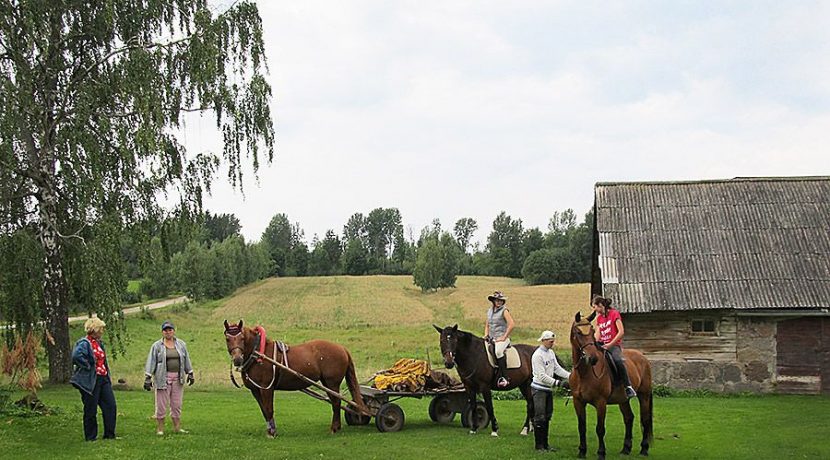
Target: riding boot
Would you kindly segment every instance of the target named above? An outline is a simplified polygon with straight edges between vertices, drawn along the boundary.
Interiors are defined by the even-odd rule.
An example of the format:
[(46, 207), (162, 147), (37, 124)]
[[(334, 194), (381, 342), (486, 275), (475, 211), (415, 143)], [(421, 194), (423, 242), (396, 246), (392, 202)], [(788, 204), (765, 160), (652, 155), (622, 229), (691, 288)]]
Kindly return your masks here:
[(502, 356), (501, 358), (497, 358), (498, 372), (499, 378), (496, 385), (500, 388), (503, 388), (509, 386), (509, 381), (506, 377), (507, 369), (507, 356)]
[(545, 422), (540, 422), (534, 421), (533, 424), (534, 428), (535, 448), (538, 451), (543, 451), (547, 450), (547, 430), (544, 426)]
[(544, 447), (545, 450), (554, 452), (559, 450), (549, 445), (549, 427), (551, 421), (547, 420), (543, 422), (542, 429), (544, 433), (543, 437)]
[(618, 371), (623, 383), (625, 393), (627, 398), (631, 398), (636, 397), (636, 392), (633, 388), (631, 384), (627, 369), (623, 361), (622, 363), (618, 363)]

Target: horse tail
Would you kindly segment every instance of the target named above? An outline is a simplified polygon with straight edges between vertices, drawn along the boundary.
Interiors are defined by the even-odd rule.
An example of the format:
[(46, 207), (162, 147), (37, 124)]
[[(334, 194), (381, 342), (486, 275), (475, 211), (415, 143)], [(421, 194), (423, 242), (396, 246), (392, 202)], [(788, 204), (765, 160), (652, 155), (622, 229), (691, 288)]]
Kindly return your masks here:
[(359, 382), (356, 376), (354, 362), (349, 352), (347, 350), (348, 362), (348, 366), (345, 378), (353, 400), (363, 410), (367, 410), (361, 394)]

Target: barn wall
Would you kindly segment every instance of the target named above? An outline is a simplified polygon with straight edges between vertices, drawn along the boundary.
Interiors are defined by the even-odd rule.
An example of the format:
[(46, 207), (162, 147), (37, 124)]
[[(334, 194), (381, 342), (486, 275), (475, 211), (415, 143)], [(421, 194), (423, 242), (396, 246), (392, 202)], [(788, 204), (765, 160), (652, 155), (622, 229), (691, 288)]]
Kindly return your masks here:
[[(775, 320), (763, 317), (739, 317), (729, 311), (710, 311), (702, 313), (682, 312), (657, 312), (639, 315), (632, 314), (624, 315), (625, 332), (624, 347), (642, 350), (652, 364), (654, 383), (681, 389), (708, 389), (721, 392), (740, 392), (744, 391), (767, 392), (774, 390), (775, 350)], [(691, 319), (715, 319), (717, 334), (713, 336), (691, 333)]]

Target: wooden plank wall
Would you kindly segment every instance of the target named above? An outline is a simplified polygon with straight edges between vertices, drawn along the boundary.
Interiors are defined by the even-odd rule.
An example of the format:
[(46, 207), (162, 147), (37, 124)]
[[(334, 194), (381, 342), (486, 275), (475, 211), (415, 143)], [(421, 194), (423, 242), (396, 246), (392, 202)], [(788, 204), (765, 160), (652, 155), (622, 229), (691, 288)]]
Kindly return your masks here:
[(830, 392), (830, 350), (830, 321), (826, 318), (806, 317), (779, 321), (777, 327), (777, 364), (776, 369), (777, 391), (781, 393), (809, 393)]
[[(622, 316), (625, 328), (624, 347), (639, 349), (650, 359), (687, 362), (692, 361), (721, 362), (735, 362), (737, 345), (737, 323), (735, 315), (717, 311), (708, 311), (703, 313), (681, 312), (655, 312), (643, 315), (629, 314)], [(717, 335), (699, 335), (691, 332), (691, 319), (710, 319), (716, 322)]]

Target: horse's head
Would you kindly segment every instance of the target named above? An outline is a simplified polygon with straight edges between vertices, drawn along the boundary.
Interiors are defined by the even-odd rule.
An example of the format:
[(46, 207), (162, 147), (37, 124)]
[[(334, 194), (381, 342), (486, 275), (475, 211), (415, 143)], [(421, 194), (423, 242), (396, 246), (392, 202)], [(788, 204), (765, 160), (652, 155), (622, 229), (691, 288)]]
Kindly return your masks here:
[(587, 318), (582, 318), (580, 311), (575, 314), (575, 320), (571, 327), (570, 340), (574, 351), (579, 353), (579, 358), (588, 365), (593, 366), (597, 361), (597, 357), (593, 354), (587, 354), (584, 349), (589, 346), (596, 347), (595, 332), (591, 322), (597, 314), (592, 312)]
[(234, 366), (239, 367), (243, 365), (246, 346), (246, 332), (243, 328), (243, 321), (241, 320), (235, 325), (230, 325), (225, 319), (224, 324), (225, 329), (224, 333), (228, 352), (232, 359)]
[(440, 335), (440, 347), (446, 368), (450, 369), (455, 366), (455, 356), (458, 345), (459, 336), (458, 325), (444, 327), (443, 329), (433, 324), (433, 326)]

